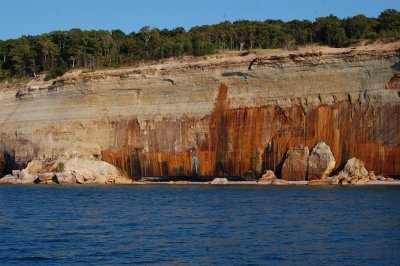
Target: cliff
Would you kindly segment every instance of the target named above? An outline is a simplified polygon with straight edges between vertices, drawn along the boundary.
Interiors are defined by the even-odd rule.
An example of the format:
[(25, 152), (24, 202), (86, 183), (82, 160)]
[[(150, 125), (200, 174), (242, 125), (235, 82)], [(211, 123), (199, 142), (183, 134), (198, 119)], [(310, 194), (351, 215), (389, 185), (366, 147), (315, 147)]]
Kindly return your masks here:
[(319, 142), (323, 141), (329, 145), (336, 160), (335, 169), (339, 169), (350, 157), (362, 158), (367, 168), (380, 174), (396, 176), (400, 174), (400, 42), (338, 49), (317, 47), (303, 48), (298, 51), (261, 51), (243, 54), (231, 53), (199, 58), (184, 58), (130, 68), (86, 72), (78, 70), (52, 81), (33, 80), (23, 86), (12, 86), (3, 82), (0, 89), (0, 148), (2, 152), (0, 167), (4, 174), (14, 169), (20, 169), (33, 159), (42, 160), (44, 171), (54, 166), (54, 162), (76, 157), (107, 161), (121, 168), (132, 178), (163, 176), (247, 176), (251, 173), (260, 173), (267, 169), (274, 170), (279, 177), (286, 150), (298, 144), (306, 145), (310, 150)]

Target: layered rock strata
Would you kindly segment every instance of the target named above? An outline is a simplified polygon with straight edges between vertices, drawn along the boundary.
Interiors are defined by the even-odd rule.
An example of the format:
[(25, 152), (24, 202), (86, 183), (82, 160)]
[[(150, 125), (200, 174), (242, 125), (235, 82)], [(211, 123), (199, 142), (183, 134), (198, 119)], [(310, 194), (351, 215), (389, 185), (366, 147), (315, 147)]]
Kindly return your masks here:
[[(23, 87), (13, 87), (4, 83), (0, 91), (0, 148), (3, 152), (0, 165), (4, 175), (15, 169), (22, 169), (33, 159), (43, 161), (43, 172), (57, 160), (65, 161), (73, 157), (95, 160), (104, 160), (120, 168), (131, 178), (140, 179), (144, 177), (165, 176), (244, 176), (249, 172), (261, 173), (270, 168), (281, 178), (283, 159), (289, 148), (300, 144), (311, 148), (322, 141), (329, 145), (336, 161), (335, 170), (352, 157), (360, 158), (368, 168), (379, 174), (396, 176), (400, 173), (400, 100), (399, 44), (333, 50), (326, 52), (286, 52), (279, 56), (251, 54), (244, 56), (216, 56), (205, 59), (193, 59), (126, 69), (100, 71), (88, 73), (76, 71), (49, 83), (34, 80)], [(292, 176), (288, 180), (305, 180), (305, 176)]]

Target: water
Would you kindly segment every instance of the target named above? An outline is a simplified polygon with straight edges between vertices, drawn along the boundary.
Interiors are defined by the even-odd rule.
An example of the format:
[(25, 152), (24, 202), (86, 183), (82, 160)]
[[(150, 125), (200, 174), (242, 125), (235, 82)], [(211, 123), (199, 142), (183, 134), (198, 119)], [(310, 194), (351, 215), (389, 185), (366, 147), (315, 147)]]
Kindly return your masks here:
[(0, 186), (0, 264), (93, 265), (106, 265), (142, 263), (147, 264), (174, 264), (223, 265), (227, 264), (282, 265), (400, 265), (400, 187), (332, 188), (239, 186), (180, 186), (158, 185), (132, 186), (39, 186)]

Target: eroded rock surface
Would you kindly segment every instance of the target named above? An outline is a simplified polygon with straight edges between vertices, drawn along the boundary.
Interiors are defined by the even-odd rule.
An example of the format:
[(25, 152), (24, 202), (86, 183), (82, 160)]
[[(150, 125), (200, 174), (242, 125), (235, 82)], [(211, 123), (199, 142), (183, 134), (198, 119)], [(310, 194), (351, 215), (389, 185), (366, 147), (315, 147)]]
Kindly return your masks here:
[(308, 159), (308, 173), (307, 180), (323, 179), (329, 176), (335, 167), (336, 161), (333, 155), (329, 146), (324, 142), (320, 142), (312, 150)]
[[(20, 88), (0, 83), (0, 151), (0, 165), (5, 175), (15, 169), (23, 169), (32, 159), (46, 162), (44, 172), (51, 172), (55, 162), (76, 157), (91, 160), (104, 160), (121, 169), (132, 178), (174, 176), (243, 176), (249, 172), (261, 173), (268, 168), (278, 174), (287, 148), (301, 144), (310, 148), (323, 141), (329, 146), (337, 162), (334, 170), (354, 156), (365, 162), (365, 166), (379, 175), (400, 175), (400, 103), (398, 42), (378, 46), (335, 49), (319, 53), (299, 51), (283, 52), (278, 56), (250, 54), (246, 56), (216, 56), (206, 60), (197, 58), (192, 61), (174, 62), (113, 70), (104, 70), (87, 73), (77, 70), (55, 80), (38, 84), (33, 81)], [(295, 177), (288, 170), (285, 179), (304, 180), (304, 157)], [(256, 62), (249, 70), (249, 64), (257, 58)], [(20, 98), (15, 97), (17, 91), (21, 91)], [(78, 174), (77, 182), (83, 181)]]
[(274, 181), (274, 180), (278, 178), (275, 175), (273, 171), (269, 170), (267, 170), (262, 176), (259, 180), (258, 178), (258, 182), (266, 183), (270, 183)]
[(309, 151), (308, 147), (300, 144), (292, 148), (292, 147), (288, 149), (286, 157), (282, 167), (282, 179), (292, 181), (301, 181), (306, 180), (308, 163)]

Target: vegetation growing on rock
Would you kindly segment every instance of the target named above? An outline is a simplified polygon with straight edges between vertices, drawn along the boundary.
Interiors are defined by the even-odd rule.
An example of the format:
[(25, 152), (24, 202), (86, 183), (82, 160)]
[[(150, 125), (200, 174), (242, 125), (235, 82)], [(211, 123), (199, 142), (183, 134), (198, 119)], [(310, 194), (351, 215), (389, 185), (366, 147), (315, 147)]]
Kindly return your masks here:
[(214, 53), (219, 50), (232, 50), (278, 48), (292, 49), (299, 45), (311, 43), (319, 43), (336, 47), (342, 47), (361, 39), (400, 38), (400, 11), (389, 9), (382, 12), (378, 18), (369, 18), (363, 15), (340, 19), (333, 15), (318, 18), (313, 22), (306, 20), (294, 20), (287, 22), (279, 20), (252, 21), (244, 20), (232, 22), (226, 21), (219, 24), (193, 27), (188, 31), (181, 27), (170, 30), (166, 29), (161, 30), (147, 26), (136, 32), (126, 34), (120, 30), (107, 31), (103, 30), (84, 31), (79, 29), (72, 29), (68, 31), (56, 31), (36, 36), (23, 36), (18, 39), (0, 41), (0, 80), (12, 77), (34, 76), (42, 72), (47, 72), (47, 79), (51, 79), (61, 75), (69, 69), (78, 67), (92, 69), (96, 67), (114, 67), (135, 64), (144, 60), (154, 60), (185, 55), (199, 56)]

